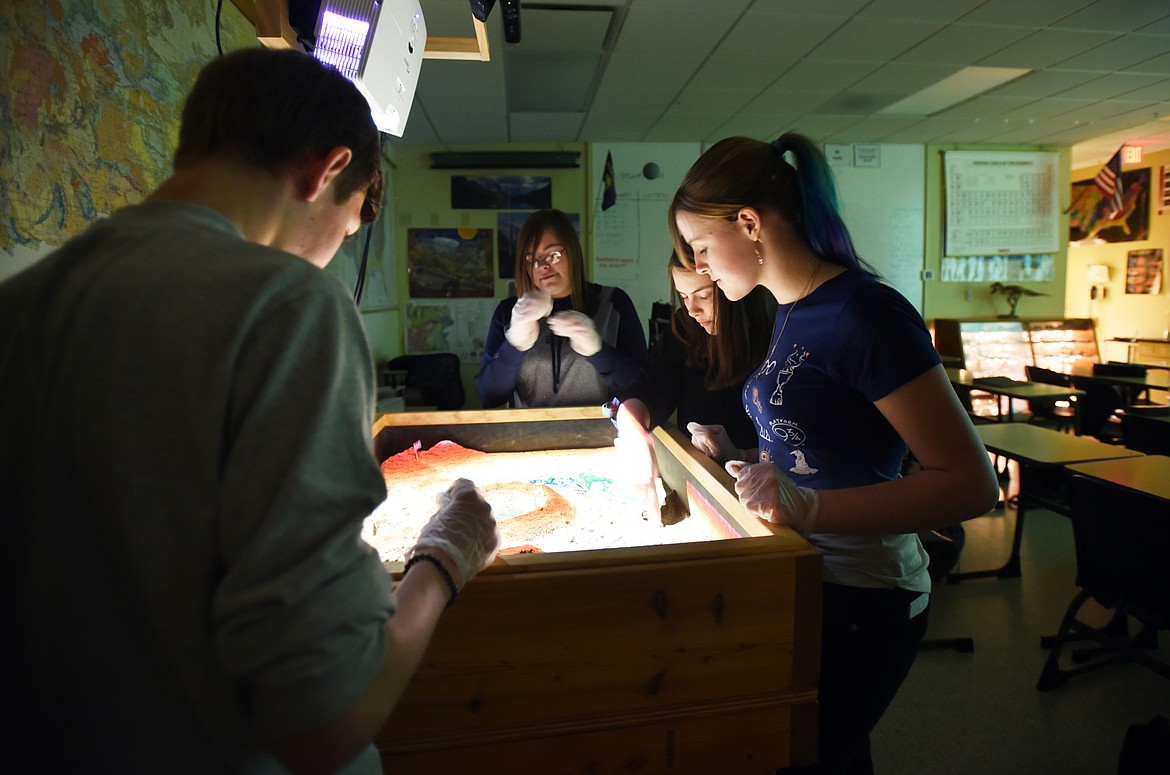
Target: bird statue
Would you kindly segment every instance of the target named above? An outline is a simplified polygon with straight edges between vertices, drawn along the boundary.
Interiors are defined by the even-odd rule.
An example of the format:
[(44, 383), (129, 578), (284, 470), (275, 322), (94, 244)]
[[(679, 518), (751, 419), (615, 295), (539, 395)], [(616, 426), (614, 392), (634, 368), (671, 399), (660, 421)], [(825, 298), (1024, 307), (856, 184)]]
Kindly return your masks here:
[(1047, 296), (1048, 294), (1036, 291), (1017, 285), (1005, 285), (998, 282), (991, 284), (990, 289), (992, 294), (1002, 294), (1007, 300), (1010, 306), (1009, 314), (997, 316), (1000, 318), (1007, 319), (1013, 319), (1017, 317), (1016, 310), (1019, 300), (1024, 296)]

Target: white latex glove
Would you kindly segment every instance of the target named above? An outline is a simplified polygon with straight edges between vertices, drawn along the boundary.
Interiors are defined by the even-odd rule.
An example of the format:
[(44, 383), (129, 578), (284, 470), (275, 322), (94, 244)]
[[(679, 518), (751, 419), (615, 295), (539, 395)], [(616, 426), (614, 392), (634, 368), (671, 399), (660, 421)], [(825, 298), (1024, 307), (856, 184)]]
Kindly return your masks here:
[(704, 425), (694, 422), (689, 422), (686, 427), (691, 436), (691, 442), (697, 448), (719, 463), (724, 463), (741, 458), (744, 454), (740, 449), (736, 448), (729, 438), (724, 427), (720, 425)]
[(568, 338), (571, 348), (580, 355), (587, 357), (595, 354), (600, 351), (602, 343), (598, 332), (592, 319), (583, 313), (575, 311), (563, 311), (549, 318), (548, 325), (551, 332), (557, 335)]
[(468, 580), (491, 562), (498, 548), (500, 537), (490, 504), (485, 501), (475, 484), (468, 479), (459, 478), (437, 498), (439, 509), (423, 528), (415, 545), (407, 554), (406, 560), (419, 553), (425, 553), (429, 549), (437, 549), (448, 556), (458, 569), (458, 577), (454, 579), (457, 589), (461, 589)]
[(619, 408), (614, 422), (618, 432), (613, 444), (618, 452), (621, 470), (624, 476), (637, 491), (643, 493), (646, 504), (645, 508), (648, 516), (661, 517), (661, 511), (657, 483), (659, 472), (655, 455), (653, 438), (634, 412), (624, 402)]
[(814, 490), (796, 485), (788, 476), (772, 463), (748, 463), (736, 460), (726, 463), (725, 468), (736, 479), (735, 490), (740, 502), (749, 513), (765, 521), (780, 525), (786, 525), (805, 537), (813, 531), (819, 505), (819, 494)]
[(551, 295), (539, 289), (534, 289), (522, 295), (512, 309), (511, 318), (505, 337), (509, 343), (519, 351), (526, 351), (532, 348), (539, 335), (539, 320), (552, 312), (553, 302)]

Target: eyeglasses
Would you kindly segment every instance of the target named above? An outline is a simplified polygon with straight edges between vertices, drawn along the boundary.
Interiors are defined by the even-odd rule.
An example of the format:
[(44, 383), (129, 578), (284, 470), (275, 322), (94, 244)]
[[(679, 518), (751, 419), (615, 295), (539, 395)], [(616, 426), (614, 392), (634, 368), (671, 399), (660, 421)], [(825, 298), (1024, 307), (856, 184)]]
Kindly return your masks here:
[(563, 257), (563, 253), (558, 250), (554, 250), (542, 255), (534, 255), (530, 254), (525, 256), (524, 260), (527, 266), (531, 268), (540, 265), (556, 265)]

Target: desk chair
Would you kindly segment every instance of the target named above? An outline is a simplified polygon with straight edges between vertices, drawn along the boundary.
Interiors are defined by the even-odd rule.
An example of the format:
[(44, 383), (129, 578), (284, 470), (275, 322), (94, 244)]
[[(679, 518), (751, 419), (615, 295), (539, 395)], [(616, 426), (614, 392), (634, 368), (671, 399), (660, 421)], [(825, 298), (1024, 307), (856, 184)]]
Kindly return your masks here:
[[(1031, 417), (1028, 421), (1046, 427), (1051, 427), (1062, 432), (1069, 432), (1075, 429), (1076, 421), (1076, 410), (1070, 402), (1056, 399), (1038, 399), (1028, 401)], [(1071, 387), (1071, 376), (1038, 366), (1024, 365), (1027, 381), (1064, 387)]]
[(1110, 383), (1091, 377), (1074, 374), (1071, 378), (1073, 388), (1084, 391), (1085, 395), (1078, 403), (1081, 435), (1089, 435), (1109, 443), (1118, 443), (1122, 441), (1119, 421), (1114, 417), (1123, 404), (1121, 396)]
[(416, 406), (434, 407), (439, 410), (460, 410), (465, 404), (465, 394), (458, 356), (452, 353), (405, 354), (390, 360), (386, 365), (389, 370), (406, 371), (404, 400), (407, 407)]
[[(1128, 407), (1121, 418), (1124, 443), (1127, 448), (1146, 453), (1170, 456), (1170, 421), (1141, 411), (1140, 407)], [(1165, 410), (1165, 406), (1156, 409)]]
[[(1070, 511), (1076, 555), (1078, 592), (1066, 611), (1036, 688), (1044, 691), (1062, 686), (1072, 677), (1113, 664), (1133, 661), (1170, 680), (1170, 665), (1144, 652), (1159, 630), (1170, 629), (1170, 567), (1165, 558), (1166, 547), (1170, 545), (1170, 502), (1151, 495), (1076, 475), (1070, 481)], [(1130, 616), (1144, 625), (1143, 635), (1130, 639), (1090, 625), (1076, 618), (1080, 608), (1091, 598), (1120, 615)], [(1074, 667), (1062, 668), (1059, 663), (1065, 645), (1079, 636), (1089, 638), (1101, 645), (1108, 656)]]
[(673, 313), (671, 304), (663, 302), (653, 302), (650, 317), (648, 321), (648, 348), (653, 348), (665, 334), (670, 327)]

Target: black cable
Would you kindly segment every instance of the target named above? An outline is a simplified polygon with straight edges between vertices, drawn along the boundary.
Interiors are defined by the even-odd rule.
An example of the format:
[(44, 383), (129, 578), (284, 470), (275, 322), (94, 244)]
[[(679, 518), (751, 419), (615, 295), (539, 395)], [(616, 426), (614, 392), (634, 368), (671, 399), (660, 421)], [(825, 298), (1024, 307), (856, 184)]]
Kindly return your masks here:
[(355, 304), (359, 304), (364, 288), (365, 277), (367, 268), (368, 255), (372, 234), (373, 224), (367, 224), (364, 228), (366, 229), (366, 233), (362, 255), (358, 270), (358, 277), (355, 286), (354, 298)]
[(217, 5), (215, 21), (215, 37), (218, 54), (222, 56), (224, 52), (222, 47), (220, 30), (221, 26), (221, 16), (223, 4), (223, 0), (218, 0)]

